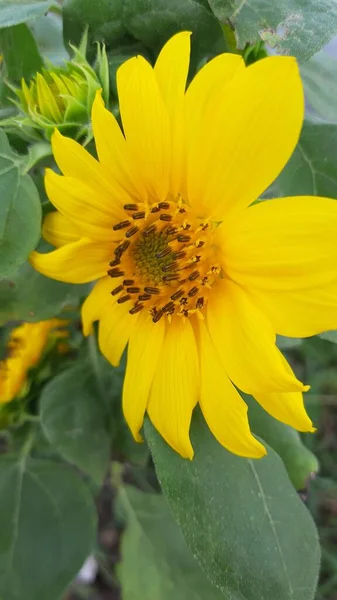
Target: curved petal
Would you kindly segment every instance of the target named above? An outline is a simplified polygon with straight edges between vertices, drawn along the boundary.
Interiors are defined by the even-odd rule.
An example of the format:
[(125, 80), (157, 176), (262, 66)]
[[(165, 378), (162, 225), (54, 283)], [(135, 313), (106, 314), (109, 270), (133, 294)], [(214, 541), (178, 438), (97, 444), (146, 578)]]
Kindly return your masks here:
[(295, 338), (308, 337), (327, 331), (337, 329), (337, 279), (332, 282), (318, 287), (301, 290), (291, 290), (284, 292), (264, 291), (250, 288), (250, 293), (254, 300), (271, 322), (273, 327), (278, 334)]
[(142, 441), (139, 432), (142, 426), (145, 412), (148, 401), (152, 383), (159, 359), (164, 338), (165, 330), (165, 320), (163, 319), (154, 325), (148, 312), (141, 312), (139, 318), (137, 325), (130, 338), (128, 348), (127, 366), (123, 390), (123, 410), (125, 418), (136, 441)]
[(189, 66), (190, 52), (190, 37), (191, 33), (184, 31), (173, 36), (164, 46), (159, 55), (154, 68), (154, 72), (169, 115), (171, 128), (171, 166), (170, 189), (173, 196), (176, 196), (181, 190), (184, 162), (185, 138), (184, 97)]
[(244, 285), (272, 291), (293, 291), (328, 284), (337, 278), (337, 200), (315, 197), (294, 197), (265, 201), (251, 207), (219, 228), (218, 234), (221, 238), (224, 267), (229, 276)]
[(120, 209), (114, 206), (113, 202), (108, 203), (104, 202), (101, 195), (83, 182), (77, 179), (71, 177), (59, 175), (50, 169), (46, 169), (45, 184), (48, 197), (54, 206), (66, 217), (72, 220), (77, 226), (80, 231), (82, 236), (98, 241), (109, 241), (120, 238), (120, 232), (113, 231), (113, 225), (125, 219), (125, 214), (121, 213)]
[(226, 372), (235, 385), (245, 392), (253, 395), (257, 392), (271, 393), (278, 391), (301, 391), (306, 389), (289, 370), (282, 355), (276, 346), (275, 341), (276, 337), (271, 325), (258, 307), (254, 305), (247, 293), (233, 282), (228, 280), (220, 282), (211, 295), (207, 307), (207, 323), (210, 335)]
[(120, 185), (109, 176), (109, 171), (102, 166), (96, 159), (77, 142), (65, 136), (63, 136), (56, 128), (51, 138), (53, 154), (57, 164), (64, 175), (86, 182), (94, 190), (102, 195), (102, 201), (106, 201), (108, 206), (113, 203), (116, 209), (119, 203), (121, 210), (125, 203), (130, 202), (130, 197)]
[(111, 291), (118, 286), (122, 279), (112, 279), (108, 275), (99, 280), (85, 300), (82, 306), (81, 312), (83, 327), (83, 334), (86, 336), (90, 335), (93, 331), (92, 324), (108, 313), (111, 307), (117, 301), (117, 296), (112, 296)]
[(97, 152), (100, 162), (109, 172), (110, 176), (114, 178), (127, 192), (132, 197), (136, 200), (146, 201), (147, 195), (145, 187), (136, 165), (132, 159), (124, 136), (116, 119), (112, 112), (106, 109), (102, 98), (101, 91), (98, 89), (92, 109), (92, 124)]
[(83, 238), (78, 241), (61, 247), (54, 251), (43, 254), (35, 251), (31, 253), (29, 260), (33, 267), (45, 276), (61, 281), (71, 283), (86, 283), (100, 278), (106, 275), (109, 263), (113, 254), (113, 247), (107, 244), (102, 244), (94, 243), (89, 240)]
[(205, 115), (194, 142), (196, 150), (188, 157), (188, 190), (190, 202), (204, 205), (207, 215), (217, 221), (222, 220), (230, 210), (246, 207), (259, 197), (280, 172), (288, 161), (297, 143), (303, 120), (304, 110), (304, 101), (302, 85), (295, 58), (286, 57), (268, 57), (244, 69), (238, 69), (231, 83), (223, 89), (212, 104), (214, 109)]
[(200, 351), (201, 373), (201, 389), (200, 404), (205, 419), (216, 440), (229, 451), (244, 457), (259, 458), (265, 455), (266, 451), (262, 444), (251, 435), (247, 414), (247, 406), (228, 378), (221, 364), (204, 323), (200, 321)]
[(118, 366), (122, 355), (132, 333), (137, 326), (139, 314), (134, 315), (130, 315), (129, 311), (133, 304), (131, 301), (121, 304), (113, 303), (105, 315), (100, 317), (99, 328), (99, 334), (98, 339), (101, 352), (114, 367)]
[(199, 368), (196, 342), (191, 324), (188, 320), (183, 324), (181, 320), (173, 319), (172, 323), (168, 325), (160, 356), (158, 366), (154, 378), (147, 410), (152, 423), (169, 445), (182, 456), (189, 459), (193, 459), (193, 450), (189, 436), (190, 423), (193, 409), (198, 401), (199, 387)]
[(80, 240), (81, 235), (76, 224), (59, 212), (55, 211), (50, 213), (45, 217), (42, 228), (42, 235), (45, 240), (56, 247), (60, 247)]
[(312, 422), (307, 414), (304, 406), (302, 393), (298, 392), (291, 393), (281, 393), (265, 394), (261, 393), (255, 394), (255, 398), (260, 405), (272, 416), (282, 422), (302, 432), (314, 432), (315, 430), (312, 425)]
[(144, 176), (144, 181), (150, 196), (154, 201), (165, 200), (168, 191), (170, 168), (170, 137), (168, 113), (160, 93), (157, 81), (151, 66), (143, 57), (137, 56), (126, 61), (117, 71), (117, 83), (123, 127), (128, 146), (134, 160), (138, 166), (140, 171)]

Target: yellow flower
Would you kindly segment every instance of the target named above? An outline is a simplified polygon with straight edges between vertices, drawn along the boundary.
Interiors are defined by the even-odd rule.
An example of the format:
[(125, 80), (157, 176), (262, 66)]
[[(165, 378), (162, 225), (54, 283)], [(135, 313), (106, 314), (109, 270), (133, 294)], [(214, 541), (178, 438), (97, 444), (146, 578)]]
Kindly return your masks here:
[(46, 346), (51, 337), (66, 337), (68, 332), (55, 330), (68, 322), (56, 318), (35, 323), (23, 323), (12, 331), (10, 337), (7, 347), (7, 356), (4, 360), (0, 361), (0, 403), (6, 403), (14, 399), (23, 389), (27, 380), (27, 375), (29, 370), (37, 365)]
[(189, 436), (192, 411), (198, 402), (213, 434), (224, 447), (240, 456), (261, 457), (266, 450), (250, 433), (246, 405), (235, 387), (253, 396), (272, 416), (302, 431), (314, 431), (303, 404), (302, 392), (308, 389), (296, 377), (275, 344), (275, 333), (299, 338), (337, 327), (337, 202), (326, 198), (308, 197), (285, 198), (252, 204), (282, 170), (296, 145), (302, 124), (304, 107), (303, 93), (296, 60), (288, 57), (268, 57), (247, 68), (239, 55), (224, 54), (216, 57), (203, 67), (185, 91), (189, 60), (190, 35), (186, 32), (174, 36), (164, 47), (153, 69), (140, 55), (125, 62), (118, 71), (117, 77), (123, 133), (112, 113), (106, 110), (99, 93), (93, 105), (92, 122), (99, 161), (78, 144), (55, 131), (52, 142), (55, 159), (64, 176), (48, 171), (46, 175), (46, 190), (57, 211), (47, 216), (43, 231), (45, 238), (59, 249), (46, 254), (32, 253), (31, 262), (43, 274), (62, 281), (80, 283), (99, 279), (83, 307), (84, 333), (89, 335), (94, 321), (99, 320), (99, 342), (102, 353), (116, 366), (128, 342), (128, 358), (123, 397), (124, 415), (135, 438), (139, 439), (145, 411), (166, 441), (185, 458), (194, 456)]

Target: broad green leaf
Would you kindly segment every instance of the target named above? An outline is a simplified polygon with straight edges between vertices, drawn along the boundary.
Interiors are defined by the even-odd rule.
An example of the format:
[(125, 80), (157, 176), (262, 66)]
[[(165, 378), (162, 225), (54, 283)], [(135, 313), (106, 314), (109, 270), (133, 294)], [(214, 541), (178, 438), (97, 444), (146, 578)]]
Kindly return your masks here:
[(90, 493), (78, 475), (64, 465), (49, 461), (8, 455), (0, 458), (0, 597), (7, 600), (59, 600), (62, 593), (75, 576), (94, 546), (96, 526), (96, 512)]
[(307, 60), (331, 40), (337, 32), (337, 6), (335, 0), (279, 0), (275, 2), (268, 0), (209, 0), (210, 5), (216, 16), (223, 23), (230, 22), (235, 28), (239, 47), (243, 48), (247, 42), (254, 42), (260, 38), (281, 53), (293, 55), (301, 61)]
[(322, 118), (333, 121), (337, 121), (337, 105), (336, 101), (337, 93), (337, 60), (331, 57), (324, 51), (322, 51), (313, 56), (308, 62), (301, 66), (301, 75), (303, 80), (306, 97), (309, 103)]
[(301, 345), (303, 341), (303, 339), (297, 338), (292, 338), (278, 335), (277, 338), (277, 346), (278, 346), (280, 350), (286, 350), (291, 349), (297, 347)]
[(334, 331), (330, 331), (321, 333), (319, 336), (320, 337), (323, 339), (327, 340), (334, 343), (337, 343), (337, 332), (335, 329)]
[(315, 455), (304, 445), (298, 432), (291, 427), (273, 418), (251, 397), (245, 395), (244, 398), (248, 404), (249, 410), (249, 420), (252, 431), (266, 442), (281, 458), (287, 470), (290, 479), (297, 490), (301, 490), (306, 489), (308, 482), (313, 474), (317, 473), (319, 469), (319, 464)]
[(21, 176), (19, 159), (12, 151), (4, 132), (0, 130), (0, 260), (0, 277), (4, 277), (12, 272), (27, 259), (28, 255), (35, 247), (40, 236), (41, 218), (41, 205), (37, 190), (31, 178), (27, 175)]
[(268, 449), (268, 456), (260, 460), (243, 459), (228, 452), (213, 438), (198, 410), (194, 416), (190, 435), (196, 453), (193, 461), (184, 460), (167, 445), (147, 419), (145, 426), (145, 431), (161, 486), (189, 546), (212, 582), (222, 591), (228, 600), (310, 600), (314, 598), (319, 568), (319, 546), (315, 526), (306, 508), (298, 497), (289, 480), (281, 460), (272, 449)]
[(0, 324), (4, 324), (7, 320), (14, 320), (37, 321), (47, 319), (59, 314), (64, 309), (73, 309), (78, 307), (80, 298), (88, 294), (89, 288), (87, 284), (79, 285), (60, 282), (50, 279), (42, 275), (32, 268), (27, 261), (8, 277), (0, 281)]
[(278, 178), (268, 191), (268, 197), (278, 196), (315, 195), (337, 198), (337, 171), (336, 167), (337, 145), (337, 124), (306, 119), (299, 142), (289, 162)]
[(124, 600), (138, 600), (142, 598), (149, 600), (225, 600), (221, 592), (212, 586), (194, 558), (186, 543), (180, 530), (173, 518), (165, 499), (162, 495), (150, 493), (144, 493), (130, 486), (126, 486), (119, 489), (119, 498), (126, 515), (126, 528), (123, 534), (121, 550), (121, 563), (118, 570)]
[(6, 66), (7, 76), (10, 82), (20, 83), (22, 78), (28, 81), (36, 72), (42, 68), (43, 64), (35, 39), (28, 27), (24, 23), (16, 26), (10, 27), (0, 30), (0, 46)]
[(51, 7), (57, 5), (56, 0), (40, 0), (34, 1), (28, 0), (0, 0), (0, 28), (8, 27), (11, 26), (26, 22), (46, 14)]
[(51, 13), (41, 17), (29, 23), (29, 28), (33, 33), (39, 49), (43, 57), (47, 59), (53, 63), (53, 65), (60, 65), (70, 58), (64, 46), (62, 31), (62, 22), (61, 18), (54, 14)]
[(51, 445), (65, 458), (91, 476), (96, 483), (100, 485), (108, 469), (110, 453), (110, 443), (109, 424), (107, 420), (109, 407), (106, 402), (109, 395), (103, 386), (103, 390), (99, 387), (104, 385), (104, 381), (96, 379), (92, 366), (89, 362), (85, 361), (72, 367), (53, 378), (43, 389), (40, 400), (41, 420), (43, 431)]
[(164, 44), (173, 34), (183, 30), (187, 30), (193, 33), (191, 40), (192, 46), (192, 71), (202, 61), (226, 50), (225, 39), (220, 25), (210, 11), (207, 3), (200, 0), (170, 0), (169, 7), (166, 0), (124, 0), (123, 20), (128, 32), (135, 38), (140, 41), (146, 46), (154, 50), (156, 56)]

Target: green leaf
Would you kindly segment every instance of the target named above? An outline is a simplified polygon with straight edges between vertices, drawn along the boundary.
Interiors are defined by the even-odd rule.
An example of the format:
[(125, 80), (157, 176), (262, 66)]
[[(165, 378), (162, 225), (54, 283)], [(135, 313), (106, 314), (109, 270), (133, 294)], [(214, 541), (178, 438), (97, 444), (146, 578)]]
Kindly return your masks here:
[(122, 559), (118, 572), (122, 588), (123, 600), (139, 600), (140, 594), (148, 600), (224, 600), (223, 595), (209, 582), (190, 551), (179, 528), (175, 522), (163, 496), (158, 494), (144, 493), (130, 486), (126, 486), (119, 489), (119, 498), (126, 515), (127, 525), (123, 535), (121, 549)]
[(208, 4), (199, 0), (170, 0), (169, 5), (166, 0), (124, 0), (123, 20), (128, 31), (132, 36), (154, 51), (156, 56), (164, 44), (172, 35), (180, 31), (187, 30), (193, 33), (191, 40), (192, 46), (191, 62), (193, 71), (201, 61), (227, 50), (225, 39), (220, 25), (209, 10)]
[(213, 438), (198, 410), (193, 419), (191, 435), (196, 457), (192, 461), (184, 460), (167, 445), (147, 419), (145, 426), (145, 431), (161, 486), (189, 546), (212, 582), (220, 589), (229, 600), (313, 600), (318, 577), (320, 552), (315, 526), (307, 510), (292, 487), (280, 458), (269, 448), (267, 457), (260, 460), (243, 459), (228, 452)]
[(35, 247), (40, 236), (41, 220), (41, 205), (37, 190), (31, 178), (27, 175), (21, 176), (19, 158), (12, 152), (5, 133), (0, 130), (0, 195), (1, 199), (0, 208), (0, 277), (4, 277), (12, 272), (25, 261), (30, 253)]
[(105, 402), (105, 393), (101, 394), (99, 384), (104, 385), (104, 382), (96, 380), (91, 364), (86, 361), (67, 370), (53, 378), (43, 389), (40, 400), (41, 414), (41, 423), (44, 433), (51, 444), (62, 456), (91, 476), (98, 485), (101, 485), (108, 468), (110, 455), (110, 437), (107, 424), (108, 408)]
[(65, 61), (69, 59), (69, 55), (64, 46), (63, 40), (62, 23), (61, 18), (57, 15), (51, 13), (41, 17), (29, 23), (29, 27), (33, 33), (42, 56), (47, 59), (55, 65), (60, 65)]
[(278, 335), (277, 338), (277, 345), (280, 350), (285, 350), (292, 349), (299, 346), (303, 343), (303, 339), (297, 338), (292, 338)]
[(27, 0), (29, 1), (12, 0), (4, 1), (2, 0), (0, 4), (0, 28), (2, 28), (20, 24), (44, 15), (49, 9), (57, 4), (55, 0), (41, 0), (35, 1)]
[(293, 55), (302, 61), (308, 60), (311, 56), (317, 52), (333, 38), (337, 31), (337, 8), (335, 0), (279, 0), (275, 3), (268, 0), (209, 0), (209, 3), (217, 18), (223, 23), (230, 21), (235, 28), (239, 47), (244, 48), (245, 44), (261, 38), (269, 45), (276, 48), (278, 52)]
[(275, 196), (318, 195), (333, 198), (337, 197), (337, 172), (336, 167), (337, 145), (337, 123), (328, 123), (307, 119), (304, 124), (300, 139), (295, 151), (287, 165), (278, 178), (268, 191), (267, 195), (271, 197)]
[(335, 329), (334, 331), (330, 331), (321, 333), (319, 336), (321, 338), (329, 341), (333, 343), (337, 343), (337, 332)]
[(78, 307), (80, 298), (88, 294), (89, 288), (87, 284), (79, 285), (60, 282), (47, 278), (39, 273), (27, 262), (26, 262), (7, 278), (0, 281), (0, 324), (10, 320), (14, 320), (37, 321), (47, 319), (59, 314), (65, 308), (74, 308)]
[(314, 56), (301, 67), (301, 75), (303, 80), (306, 98), (310, 104), (320, 116), (328, 120), (337, 121), (337, 106), (335, 100), (337, 96), (337, 60), (330, 57), (325, 51), (321, 51)]
[(0, 46), (6, 66), (7, 76), (10, 82), (20, 83), (22, 77), (27, 81), (39, 70), (42, 68), (43, 64), (35, 39), (31, 32), (25, 24), (21, 24), (16, 26), (10, 27), (0, 30)]
[(250, 396), (244, 395), (244, 398), (248, 405), (249, 409), (249, 421), (253, 432), (267, 443), (281, 458), (287, 470), (289, 477), (293, 484), (296, 490), (303, 490), (307, 488), (308, 482), (313, 474), (319, 472), (319, 464), (315, 455), (304, 445), (298, 432), (291, 427), (273, 418)]
[(75, 576), (94, 546), (96, 527), (96, 513), (91, 496), (79, 476), (64, 465), (48, 461), (7, 455), (0, 458), (0, 597), (10, 600), (32, 599), (37, 600), (58, 600), (62, 593)]

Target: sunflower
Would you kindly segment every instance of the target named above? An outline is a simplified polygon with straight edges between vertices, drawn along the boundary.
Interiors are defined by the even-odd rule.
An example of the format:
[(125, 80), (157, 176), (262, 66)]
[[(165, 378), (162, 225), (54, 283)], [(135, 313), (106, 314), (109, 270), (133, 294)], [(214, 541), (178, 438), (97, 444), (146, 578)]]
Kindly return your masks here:
[(32, 253), (31, 262), (39, 272), (58, 280), (75, 283), (98, 280), (82, 308), (84, 335), (92, 333), (92, 322), (99, 320), (99, 342), (102, 353), (115, 367), (128, 343), (128, 356), (123, 395), (123, 412), (135, 439), (139, 440), (145, 411), (168, 444), (184, 457), (194, 457), (189, 435), (192, 412), (198, 402), (208, 425), (218, 441), (230, 451), (242, 456), (259, 458), (265, 454), (264, 446), (250, 433), (246, 405), (236, 388), (252, 396), (274, 417), (301, 431), (314, 431), (304, 408), (302, 393), (309, 388), (299, 381), (275, 344), (276, 334), (303, 338), (337, 326), (337, 203), (330, 199), (314, 197), (281, 198), (264, 202), (255, 202), (281, 171), (296, 146), (302, 124), (304, 108), (303, 91), (296, 61), (288, 57), (268, 57), (246, 68), (241, 56), (222, 53), (204, 66), (186, 89), (191, 35), (184, 31), (172, 37), (162, 49), (154, 68), (140, 55), (125, 62), (118, 70), (117, 81), (123, 130), (97, 93), (91, 114), (98, 157), (97, 161), (81, 145), (55, 131), (52, 141), (54, 155), (63, 176), (49, 170), (46, 174), (46, 191), (57, 210), (46, 217), (42, 235), (58, 249), (46, 254)]
[(28, 371), (37, 365), (48, 343), (52, 338), (67, 337), (67, 331), (58, 329), (65, 325), (68, 322), (55, 318), (44, 321), (33, 323), (23, 323), (11, 331), (6, 351), (7, 357), (0, 361), (0, 404), (9, 402), (19, 395), (23, 390), (27, 381)]

